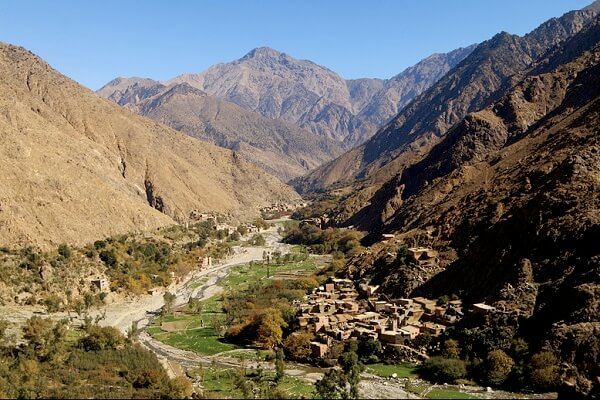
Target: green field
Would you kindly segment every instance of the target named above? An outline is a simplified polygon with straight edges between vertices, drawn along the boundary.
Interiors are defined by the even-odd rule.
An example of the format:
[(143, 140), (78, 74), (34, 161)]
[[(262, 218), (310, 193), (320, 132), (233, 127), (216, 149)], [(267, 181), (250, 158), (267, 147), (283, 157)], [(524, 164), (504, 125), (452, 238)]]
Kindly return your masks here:
[(427, 394), (427, 398), (432, 399), (473, 399), (477, 397), (455, 390), (449, 389), (436, 389), (438, 388), (432, 390)]
[[(206, 355), (210, 355), (241, 348), (234, 344), (223, 342), (210, 324), (210, 318), (203, 314), (204, 327), (201, 327), (200, 316), (182, 315), (169, 316), (155, 320), (151, 326), (147, 328), (147, 332), (154, 338), (158, 340), (174, 347), (195, 352)], [(174, 332), (163, 332), (160, 327), (162, 322), (186, 322), (181, 330)]]
[[(243, 398), (242, 392), (234, 385), (236, 374), (240, 374), (240, 370), (209, 367), (203, 367), (205, 368), (193, 370), (193, 374), (199, 377), (201, 381), (205, 396), (209, 398)], [(306, 381), (286, 375), (277, 386), (277, 389), (284, 392), (287, 398), (312, 398), (314, 394), (314, 385)], [(274, 373), (270, 372), (264, 372), (261, 378), (256, 378), (256, 371), (249, 369), (246, 373), (246, 379), (257, 389), (275, 385), (274, 381)]]
[[(196, 313), (184, 306), (179, 309), (181, 313), (158, 318), (147, 328), (147, 332), (154, 338), (162, 342), (181, 349), (193, 351), (201, 354), (210, 355), (241, 348), (234, 344), (222, 342), (211, 325), (215, 317), (223, 316), (223, 295), (216, 295), (202, 302), (201, 313)], [(259, 281), (267, 278), (267, 273), (271, 276), (278, 273), (302, 271), (313, 272), (317, 270), (315, 263), (310, 260), (280, 264), (270, 264), (256, 263), (237, 266), (232, 268), (230, 274), (218, 284), (228, 290), (239, 290)], [(176, 324), (179, 330), (173, 332), (165, 332), (160, 329), (162, 322), (184, 322)], [(248, 353), (232, 354), (232, 356), (244, 359), (252, 359), (256, 357), (253, 352)], [(201, 318), (204, 323), (202, 327), (200, 322)], [(294, 250), (300, 252), (300, 248)]]
[(396, 373), (398, 378), (404, 378), (409, 377), (415, 374), (417, 368), (415, 365), (411, 364), (387, 365), (378, 363), (380, 364), (371, 364), (367, 365), (366, 372), (382, 377), (391, 377), (393, 373)]
[(242, 360), (253, 361), (266, 361), (267, 357), (274, 358), (275, 354), (273, 350), (266, 350), (244, 349), (240, 349), (238, 350), (234, 350), (222, 355)]
[(279, 273), (295, 273), (293, 272), (309, 273), (316, 272), (318, 268), (312, 260), (308, 259), (303, 261), (293, 262), (282, 264), (276, 264), (272, 263), (269, 265), (262, 263), (247, 264), (233, 268), (228, 276), (218, 284), (225, 288), (236, 287), (240, 285), (248, 286), (261, 280), (270, 278)]

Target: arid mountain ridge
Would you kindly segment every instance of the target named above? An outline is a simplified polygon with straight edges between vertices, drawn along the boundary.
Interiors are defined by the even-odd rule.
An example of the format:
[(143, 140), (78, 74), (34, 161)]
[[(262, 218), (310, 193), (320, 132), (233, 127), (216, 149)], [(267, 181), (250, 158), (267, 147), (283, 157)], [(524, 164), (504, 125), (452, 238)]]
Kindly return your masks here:
[(153, 119), (196, 138), (236, 151), (250, 161), (286, 182), (295, 177), (300, 176), (341, 154), (343, 150), (342, 143), (323, 137), (318, 137), (294, 125), (280, 120), (267, 118), (242, 108), (233, 103), (211, 96), (185, 83), (164, 85), (156, 81), (132, 78), (127, 80), (127, 86), (123, 85), (123, 81), (118, 79), (110, 83), (98, 93), (107, 96), (111, 100), (139, 114)]
[[(502, 32), (480, 45), (448, 73), (404, 108), (395, 118), (368, 141), (326, 164), (304, 177), (296, 179), (293, 184), (299, 192), (308, 192), (334, 185), (344, 185), (357, 179), (365, 181), (364, 188), (357, 196), (363, 199), (355, 203), (363, 204), (385, 182), (399, 174), (407, 166), (419, 160), (458, 122), (469, 112), (477, 111), (499, 98), (504, 90), (511, 87), (543, 54), (578, 31), (596, 14), (597, 10), (592, 8), (570, 12), (559, 18), (553, 18), (523, 37)], [(354, 203), (353, 208), (344, 213), (341, 218), (354, 214), (357, 210)]]
[[(403, 147), (398, 156), (413, 151), (398, 174), (381, 184), (371, 197), (350, 196), (345, 202), (362, 200), (366, 205), (344, 222), (370, 228), (372, 242), (380, 232), (395, 233), (398, 243), (378, 244), (349, 263), (345, 272), (354, 279), (380, 284), (385, 292), (398, 297), (423, 295), (434, 298), (455, 293), (470, 303), (484, 301), (502, 311), (487, 322), (499, 323), (509, 337), (524, 337), (533, 348), (551, 350), (560, 357), (564, 394), (590, 395), (599, 393), (600, 359), (600, 259), (597, 242), (600, 232), (600, 91), (600, 19), (591, 8), (547, 23), (525, 38), (531, 40), (527, 46), (517, 38), (504, 35), (494, 38), (496, 45), (487, 47), (489, 57), (510, 59), (507, 50), (533, 49), (534, 60), (481, 101), (484, 106), (465, 115), (420, 155), (409, 147)], [(431, 269), (406, 266), (397, 254), (401, 243), (432, 247), (440, 252), (440, 265)], [(456, 68), (474, 69), (468, 59)], [(457, 330), (472, 328), (468, 318)], [(553, 30), (561, 40), (550, 41)], [(456, 91), (469, 91), (470, 82)], [(485, 65), (488, 61), (481, 57), (478, 62)], [(507, 41), (515, 46), (503, 47)]]
[[(238, 60), (229, 63), (217, 64), (198, 74), (184, 74), (163, 83), (168, 86), (173, 84), (186, 83), (212, 96), (234, 103), (243, 108), (271, 119), (280, 120), (300, 127), (311, 132), (317, 137), (323, 137), (343, 143), (348, 148), (367, 139), (380, 127), (396, 115), (398, 111), (423, 90), (430, 86), (473, 50), (474, 45), (444, 54), (433, 55), (388, 80), (378, 79), (366, 79), (345, 80), (331, 70), (306, 60), (298, 60), (288, 55), (266, 47), (254, 49)], [(132, 92), (135, 84), (139, 91), (151, 80), (140, 78), (117, 78), (97, 91), (101, 96), (115, 100), (122, 104), (135, 102), (149, 93), (136, 97), (136, 92), (123, 96), (126, 91)]]
[(299, 198), (291, 189), (231, 151), (194, 139), (148, 119), (136, 115), (100, 97), (52, 69), (49, 65), (25, 49), (0, 43), (0, 70), (3, 77), (0, 83), (0, 163), (4, 183), (0, 188), (0, 235), (3, 245), (37, 245), (45, 247), (63, 242), (81, 244), (103, 237), (132, 230), (147, 229), (186, 220), (192, 210), (207, 211), (250, 217), (258, 213), (258, 208), (276, 201), (293, 201)]

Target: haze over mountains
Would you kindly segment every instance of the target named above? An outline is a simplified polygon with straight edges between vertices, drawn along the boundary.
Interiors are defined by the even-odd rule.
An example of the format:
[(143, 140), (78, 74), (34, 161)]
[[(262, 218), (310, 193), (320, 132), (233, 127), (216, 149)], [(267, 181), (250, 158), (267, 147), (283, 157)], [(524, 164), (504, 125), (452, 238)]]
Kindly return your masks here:
[(36, 244), (41, 246), (54, 245), (63, 242), (82, 244), (113, 234), (171, 224), (178, 220), (185, 220), (193, 209), (250, 216), (255, 215), (260, 207), (276, 201), (293, 201), (299, 197), (293, 190), (232, 152), (192, 138), (112, 104), (55, 71), (47, 64), (23, 48), (0, 43), (0, 133), (0, 166), (3, 182), (0, 188), (0, 236), (5, 244)]
[[(435, 54), (388, 80), (374, 79), (345, 80), (328, 69), (308, 61), (295, 59), (288, 55), (269, 48), (256, 48), (240, 59), (229, 63), (216, 65), (199, 74), (184, 74), (162, 84), (151, 79), (133, 78), (117, 78), (96, 92), (139, 113), (165, 123), (174, 128), (224, 147), (238, 150), (250, 160), (286, 181), (304, 174), (341, 154), (342, 150), (364, 141), (418, 94), (433, 84), (450, 69), (471, 52), (474, 45), (445, 54)], [(182, 83), (198, 89), (193, 92)], [(176, 95), (169, 89), (178, 86)]]

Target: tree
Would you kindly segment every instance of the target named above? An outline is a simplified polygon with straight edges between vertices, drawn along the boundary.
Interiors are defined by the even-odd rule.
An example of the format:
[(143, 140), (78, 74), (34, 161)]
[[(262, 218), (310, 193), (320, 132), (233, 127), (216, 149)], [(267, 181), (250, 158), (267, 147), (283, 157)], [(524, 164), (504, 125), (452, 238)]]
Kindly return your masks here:
[(326, 372), (323, 378), (316, 382), (315, 387), (320, 398), (327, 399), (339, 399), (348, 398), (348, 394), (346, 388), (346, 381), (343, 371), (333, 368)]
[(279, 310), (272, 308), (267, 308), (262, 312), (258, 318), (257, 341), (262, 344), (264, 348), (271, 348), (276, 345), (281, 343), (283, 334), (282, 327), (287, 325), (286, 324)]
[(252, 245), (255, 246), (264, 246), (266, 243), (266, 241), (263, 235), (259, 233), (257, 233), (253, 235), (248, 242)]
[(235, 388), (241, 391), (243, 398), (248, 399), (253, 397), (253, 390), (254, 388), (252, 383), (246, 378), (245, 373), (243, 369), (237, 369), (233, 375), (233, 384)]
[(23, 331), (23, 338), (27, 343), (27, 350), (40, 361), (45, 361), (63, 353), (64, 341), (66, 334), (66, 321), (59, 321), (55, 323), (50, 319), (44, 319), (37, 316), (34, 316), (26, 321)]
[(538, 390), (550, 390), (556, 387), (559, 382), (559, 371), (558, 360), (553, 353), (546, 351), (542, 351), (532, 356), (529, 366), (529, 375), (530, 381)]
[(276, 371), (275, 382), (280, 382), (282, 378), (283, 378), (285, 374), (285, 370), (284, 355), (283, 351), (281, 348), (277, 348), (275, 354), (275, 367)]
[(490, 384), (498, 386), (503, 384), (506, 380), (511, 372), (514, 365), (514, 360), (502, 350), (499, 349), (489, 352), (486, 361), (486, 374), (487, 380)]
[(344, 373), (345, 379), (350, 388), (349, 393), (349, 398), (355, 399), (359, 398), (359, 392), (358, 387), (360, 380), (360, 375), (365, 369), (364, 365), (360, 362), (356, 353), (358, 346), (356, 341), (352, 339), (348, 344), (346, 351), (341, 355), (338, 361), (341, 366)]
[(163, 315), (167, 315), (171, 313), (172, 309), (173, 306), (177, 296), (167, 291), (163, 296), (164, 304), (163, 308), (162, 309), (162, 313)]
[(466, 366), (464, 361), (457, 359), (453, 359), (437, 356), (435, 357), (431, 357), (422, 363), (420, 370), (421, 375), (432, 381), (443, 383), (448, 382), (450, 383), (462, 378), (466, 375)]
[(40, 359), (46, 358), (50, 352), (50, 343), (52, 336), (52, 332), (53, 324), (51, 319), (44, 319), (38, 316), (34, 316), (28, 320), (27, 320), (23, 328), (23, 338), (27, 343), (28, 350), (32, 352), (34, 356)]
[(302, 361), (309, 357), (311, 353), (311, 342), (314, 338), (314, 335), (310, 332), (304, 331), (291, 333), (284, 341), (284, 348), (286, 352), (292, 360)]
[(139, 336), (139, 334), (138, 321), (132, 321), (132, 323), (130, 327), (127, 332), (127, 338), (132, 342), (137, 340)]
[(237, 232), (242, 236), (247, 234), (248, 232), (248, 230), (246, 226), (242, 224), (240, 224), (237, 228)]
[(190, 380), (183, 376), (178, 376), (171, 380), (169, 384), (169, 397), (174, 398), (191, 398), (194, 392)]
[(379, 362), (379, 355), (381, 354), (382, 348), (381, 343), (371, 338), (359, 340), (358, 344), (357, 353), (359, 357), (361, 362), (366, 363), (375, 363)]
[(111, 268), (116, 266), (117, 262), (116, 253), (115, 255), (114, 250), (110, 249), (112, 250), (102, 250), (99, 255), (100, 259), (109, 267), (111, 267)]
[(459, 346), (458, 341), (457, 341), (453, 339), (447, 339), (443, 344), (441, 354), (446, 358), (456, 359), (460, 359), (460, 350)]
[(80, 338), (80, 343), (86, 351), (95, 351), (107, 349), (117, 349), (123, 347), (126, 341), (125, 338), (118, 329), (110, 326), (104, 327), (97, 325), (92, 325), (89, 330), (88, 335), (81, 339)]
[(8, 321), (4, 320), (5, 319), (0, 319), (0, 346), (4, 345), (8, 338), (7, 331), (9, 325)]

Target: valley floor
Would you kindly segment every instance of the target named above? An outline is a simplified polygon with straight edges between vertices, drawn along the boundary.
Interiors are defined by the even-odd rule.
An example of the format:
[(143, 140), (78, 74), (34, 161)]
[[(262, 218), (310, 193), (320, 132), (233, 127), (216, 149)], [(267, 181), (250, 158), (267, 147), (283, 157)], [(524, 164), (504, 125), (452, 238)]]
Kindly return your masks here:
[[(163, 292), (141, 296), (134, 300), (117, 299), (90, 314), (101, 319), (99, 325), (116, 327), (125, 334), (135, 321), (140, 330), (139, 341), (146, 348), (156, 354), (171, 377), (185, 376), (187, 371), (194, 370), (201, 366), (207, 370), (215, 371), (219, 374), (241, 368), (274, 371), (273, 362), (258, 361), (253, 349), (240, 349), (224, 351), (209, 355), (181, 349), (162, 342), (152, 337), (148, 330), (164, 303)], [(255, 261), (263, 261), (263, 251), (287, 253), (293, 250), (293, 246), (279, 242), (281, 238), (277, 230), (282, 221), (262, 233), (266, 241), (265, 246), (234, 246), (234, 253), (221, 263), (209, 269), (193, 272), (181, 282), (165, 289), (176, 295), (175, 306), (186, 304), (190, 298), (205, 301), (221, 293), (225, 288), (219, 284), (231, 273), (233, 268)], [(414, 374), (404, 378), (400, 373), (398, 378), (390, 378), (369, 368), (363, 375), (360, 386), (361, 398), (519, 398), (519, 394), (503, 392), (486, 392), (484, 388), (478, 387), (461, 388), (453, 386), (432, 385), (419, 379)], [(322, 378), (325, 369), (287, 362), (285, 372), (290, 384), (302, 387), (296, 391), (308, 390), (312, 392), (316, 381)], [(0, 314), (11, 323), (14, 334), (18, 334), (20, 327), (26, 320), (34, 315), (47, 314), (41, 307), (5, 306), (0, 308)], [(66, 313), (57, 313), (49, 315), (54, 319), (69, 317)], [(196, 382), (196, 385), (204, 386), (203, 382)], [(526, 398), (536, 398), (535, 394)]]

